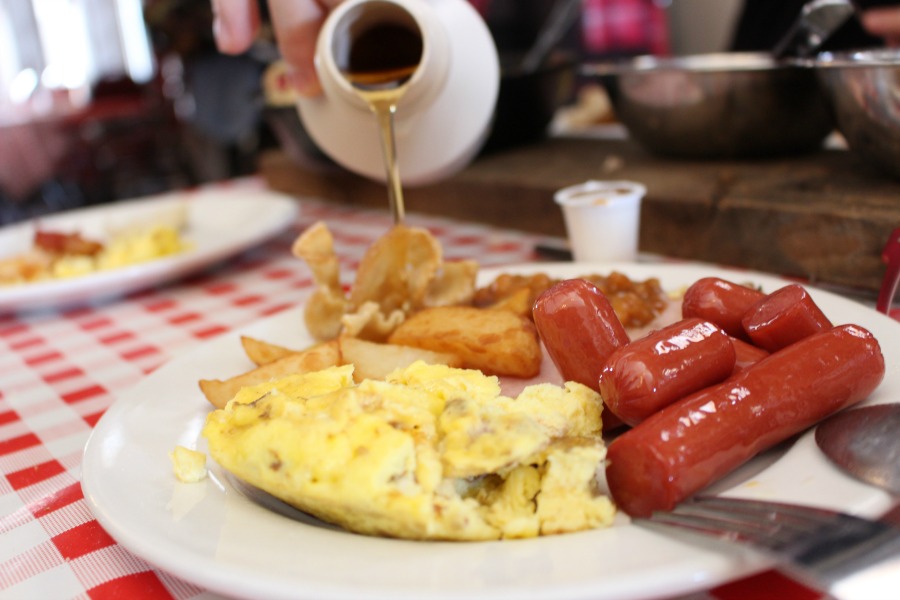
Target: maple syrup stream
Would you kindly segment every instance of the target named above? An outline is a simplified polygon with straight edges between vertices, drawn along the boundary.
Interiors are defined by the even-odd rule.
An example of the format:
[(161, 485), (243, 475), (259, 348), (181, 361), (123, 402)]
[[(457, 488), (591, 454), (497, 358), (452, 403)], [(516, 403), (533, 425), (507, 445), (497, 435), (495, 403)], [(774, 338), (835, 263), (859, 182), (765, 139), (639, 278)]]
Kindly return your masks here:
[(390, 206), (395, 224), (403, 223), (405, 212), (403, 195), (396, 149), (394, 119), (398, 103), (407, 90), (409, 81), (419, 66), (422, 53), (422, 39), (418, 32), (402, 26), (388, 24), (379, 26), (363, 32), (352, 42), (348, 66), (341, 71), (360, 97), (366, 102), (376, 118), (380, 135)]

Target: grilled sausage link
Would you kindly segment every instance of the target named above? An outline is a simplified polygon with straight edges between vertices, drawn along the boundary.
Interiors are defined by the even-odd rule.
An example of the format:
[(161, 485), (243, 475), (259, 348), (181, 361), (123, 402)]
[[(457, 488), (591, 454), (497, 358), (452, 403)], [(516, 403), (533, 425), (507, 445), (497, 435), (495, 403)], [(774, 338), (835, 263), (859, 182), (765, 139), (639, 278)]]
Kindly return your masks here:
[[(594, 284), (582, 279), (570, 279), (557, 283), (539, 296), (533, 307), (534, 323), (551, 359), (565, 380), (577, 382), (597, 391), (600, 373), (604, 364), (613, 351), (629, 343), (630, 339), (607, 297)], [(603, 430), (607, 431), (623, 424), (607, 410), (603, 416)]]
[(743, 327), (742, 320), (748, 310), (765, 297), (764, 293), (749, 287), (714, 277), (706, 277), (695, 281), (685, 292), (682, 307), (682, 317), (698, 317), (716, 324), (731, 336), (748, 341), (747, 335)]
[(628, 425), (635, 425), (669, 404), (694, 392), (719, 382), (731, 375), (735, 367), (736, 355), (732, 338), (716, 325), (698, 318), (688, 318), (665, 327), (614, 351), (609, 358), (600, 374), (599, 390), (604, 402), (612, 412)]
[(668, 406), (611, 442), (608, 449), (607, 481), (613, 499), (624, 512), (635, 517), (646, 517), (658, 510), (670, 510), (678, 503), (722, 477), (759, 453), (804, 430), (824, 418), (869, 396), (883, 379), (885, 371), (884, 359), (879, 344), (869, 331), (855, 325), (843, 325), (806, 338), (770, 355), (719, 384), (702, 390)]

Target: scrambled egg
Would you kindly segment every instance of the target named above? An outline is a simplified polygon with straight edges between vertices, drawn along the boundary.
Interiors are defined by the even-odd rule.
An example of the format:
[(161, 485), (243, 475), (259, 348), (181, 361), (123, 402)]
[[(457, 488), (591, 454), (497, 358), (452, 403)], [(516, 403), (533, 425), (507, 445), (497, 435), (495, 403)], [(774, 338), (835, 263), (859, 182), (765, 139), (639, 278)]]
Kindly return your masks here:
[(500, 396), (499, 380), (476, 371), (418, 363), (390, 375), (385, 381), (367, 380), (354, 385), (351, 365), (298, 375), (242, 389), (224, 408), (210, 413), (204, 431), (211, 456), (226, 469), (247, 482), (312, 515), (358, 533), (416, 539), (477, 540), (532, 537), (608, 526), (616, 512), (610, 499), (598, 489), (597, 480), (606, 455), (601, 436), (601, 398), (580, 383), (531, 385), (515, 399)]
[(6, 258), (0, 258), (0, 285), (10, 285), (58, 279), (70, 279), (98, 272), (148, 262), (192, 249), (192, 244), (184, 239), (180, 233), (181, 225), (177, 224), (158, 223), (160, 224), (135, 226), (119, 232), (111, 237), (105, 244), (81, 238), (79, 234), (70, 234), (51, 232), (47, 235), (58, 239), (73, 238), (92, 247), (90, 251), (72, 251), (63, 247), (45, 247), (36, 241), (28, 251)]
[(204, 453), (179, 445), (169, 454), (173, 464), (173, 469), (176, 476), (179, 481), (187, 483), (195, 483), (201, 481), (207, 476), (206, 457)]
[(54, 278), (67, 278), (78, 277), (98, 271), (109, 270), (141, 263), (179, 253), (189, 248), (176, 228), (166, 225), (159, 225), (142, 229), (137, 229), (114, 237), (108, 241), (100, 253), (94, 256), (74, 255), (65, 255), (53, 261), (50, 276)]

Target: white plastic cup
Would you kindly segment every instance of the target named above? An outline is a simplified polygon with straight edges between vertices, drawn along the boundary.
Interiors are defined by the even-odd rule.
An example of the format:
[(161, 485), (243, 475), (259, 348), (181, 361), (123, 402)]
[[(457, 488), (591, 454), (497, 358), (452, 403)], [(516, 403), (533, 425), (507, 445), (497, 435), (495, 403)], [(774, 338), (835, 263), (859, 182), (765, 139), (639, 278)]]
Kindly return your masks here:
[(592, 180), (559, 190), (553, 197), (562, 210), (573, 257), (576, 262), (635, 261), (638, 253), (641, 203), (646, 191), (645, 185), (628, 181), (598, 181)]

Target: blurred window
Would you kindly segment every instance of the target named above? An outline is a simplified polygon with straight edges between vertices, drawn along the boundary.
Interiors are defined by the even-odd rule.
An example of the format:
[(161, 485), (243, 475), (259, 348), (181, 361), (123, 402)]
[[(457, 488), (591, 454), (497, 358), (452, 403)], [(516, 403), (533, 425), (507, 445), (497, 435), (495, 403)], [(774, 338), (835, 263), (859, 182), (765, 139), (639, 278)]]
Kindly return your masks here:
[(18, 75), (24, 72), (37, 73), (44, 88), (72, 90), (87, 89), (101, 79), (127, 77), (138, 83), (148, 82), (153, 76), (155, 68), (151, 46), (144, 21), (142, 0), (0, 0), (0, 30), (3, 34), (3, 58), (0, 67), (0, 106), (10, 99), (10, 92)]

